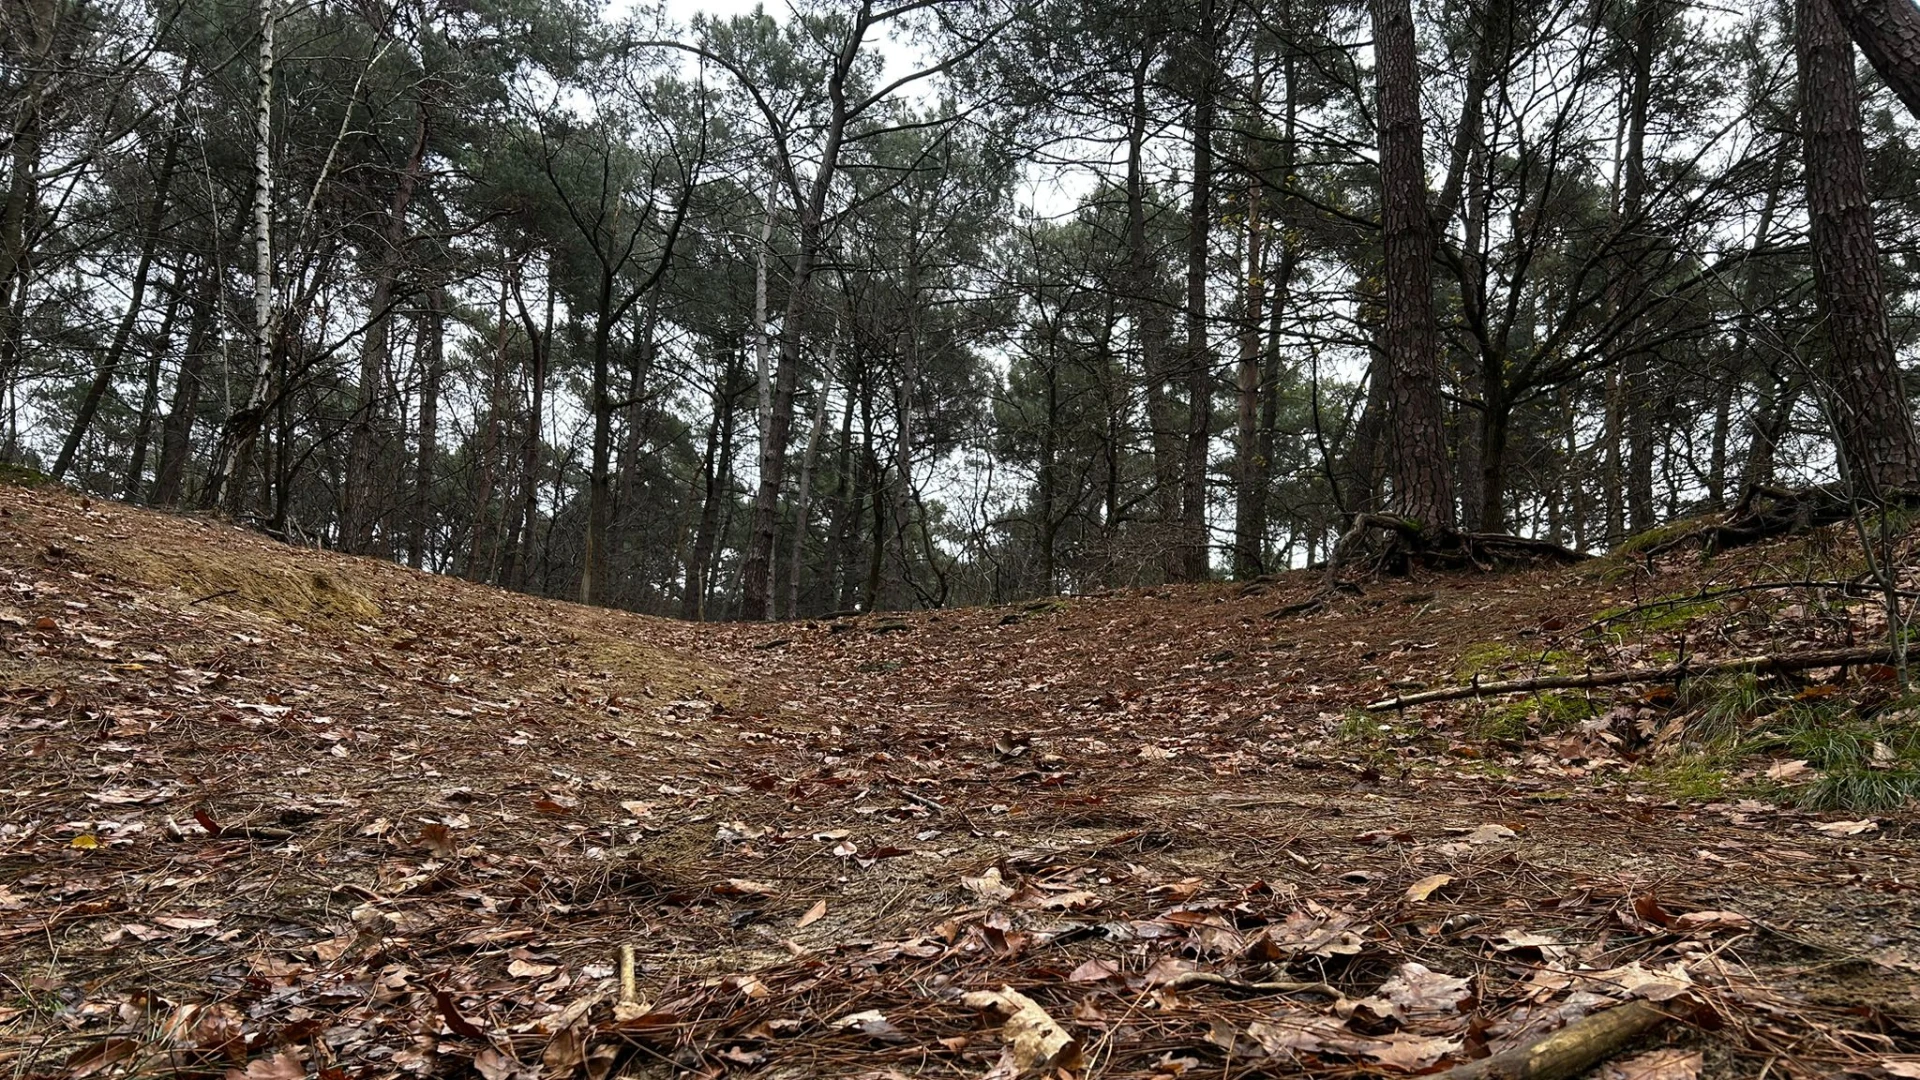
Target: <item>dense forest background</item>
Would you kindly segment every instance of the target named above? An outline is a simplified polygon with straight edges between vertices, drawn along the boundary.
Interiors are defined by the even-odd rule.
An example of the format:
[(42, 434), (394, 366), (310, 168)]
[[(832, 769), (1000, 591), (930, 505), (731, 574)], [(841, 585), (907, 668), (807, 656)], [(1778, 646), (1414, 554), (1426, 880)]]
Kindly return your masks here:
[(1321, 559), (1356, 516), (1391, 510), (1433, 527), (1519, 534), (1587, 550), (1775, 484), (1836, 483), (1870, 495), (1914, 486), (1920, 465), (1898, 361), (1920, 331), (1920, 130), (1897, 97), (1900, 37), (1884, 37), (1857, 74), (1854, 36), (1920, 11), (1902, 0), (1707, 5), (1676, 0), (1124, 0), (805, 0), (774, 12), (672, 25), (663, 13), (542, 0), (8, 0), (0, 33), (0, 455), (91, 491), (157, 505), (222, 509), (282, 536), (554, 596), (696, 618), (762, 617), (994, 601), (1109, 585), (1256, 575)]

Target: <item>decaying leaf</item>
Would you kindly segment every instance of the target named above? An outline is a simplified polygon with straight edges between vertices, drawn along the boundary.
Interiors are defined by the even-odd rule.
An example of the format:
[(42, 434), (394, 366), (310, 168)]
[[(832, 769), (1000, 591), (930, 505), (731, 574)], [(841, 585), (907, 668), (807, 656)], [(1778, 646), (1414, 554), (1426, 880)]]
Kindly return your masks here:
[(889, 1043), (904, 1043), (911, 1040), (902, 1032), (879, 1010), (866, 1010), (843, 1016), (830, 1025), (837, 1030), (858, 1032), (880, 1042)]
[(1003, 1052), (1001, 1059), (987, 1075), (996, 1079), (1029, 1076), (1057, 1068), (1076, 1069), (1080, 1061), (1078, 1042), (1033, 1000), (1009, 986), (997, 991), (980, 991), (967, 994), (963, 1000), (969, 1007), (999, 1011), (1007, 1016), (1002, 1030)]
[(827, 908), (827, 901), (823, 899), (817, 901), (795, 921), (796, 928), (804, 928), (816, 922), (826, 914)]
[(1879, 828), (1878, 822), (1869, 818), (1859, 820), (1846, 820), (1817, 823), (1812, 823), (1811, 827), (1820, 832), (1832, 836), (1853, 836), (1875, 831)]
[(1450, 874), (1433, 874), (1421, 879), (1408, 888), (1404, 898), (1409, 902), (1417, 903), (1427, 900), (1434, 892), (1456, 880)]
[(961, 877), (961, 883), (968, 891), (989, 901), (999, 901), (1011, 898), (1016, 890), (1004, 883), (999, 867), (995, 866), (985, 871), (982, 875), (975, 877)]

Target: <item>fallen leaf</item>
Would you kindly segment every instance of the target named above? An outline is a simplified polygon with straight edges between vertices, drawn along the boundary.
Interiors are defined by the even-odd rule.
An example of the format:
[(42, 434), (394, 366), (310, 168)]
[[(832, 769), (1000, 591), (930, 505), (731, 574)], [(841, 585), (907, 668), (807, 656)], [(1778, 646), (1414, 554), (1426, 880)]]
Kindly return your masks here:
[(1117, 975), (1118, 971), (1110, 962), (1097, 958), (1086, 960), (1067, 975), (1067, 981), (1075, 983), (1088, 983), (1105, 981)]
[(554, 973), (558, 968), (558, 964), (541, 963), (523, 959), (515, 959), (508, 964), (508, 973), (517, 978), (528, 978), (532, 979), (543, 978)]
[(1799, 777), (1812, 770), (1809, 762), (1804, 759), (1795, 759), (1777, 763), (1769, 768), (1765, 774), (1768, 779), (1780, 782), (1785, 782)]
[(1920, 1059), (1888, 1059), (1880, 1062), (1880, 1068), (1892, 1077), (1903, 1078), (1903, 1080), (1920, 1080)]
[(1754, 924), (1752, 919), (1738, 912), (1709, 910), (1682, 914), (1674, 919), (1671, 926), (1672, 930), (1699, 933), (1710, 933), (1720, 930), (1731, 930), (1744, 931), (1752, 929)]
[(1877, 821), (1870, 819), (1847, 820), (1819, 823), (1811, 823), (1811, 827), (1822, 833), (1833, 836), (1851, 836), (1876, 831), (1879, 827)]
[(1077, 1041), (1029, 997), (1009, 986), (997, 991), (969, 992), (963, 1000), (969, 1007), (999, 1011), (1008, 1015), (1001, 1034), (1004, 1046), (1002, 1057), (986, 1077), (1009, 1080), (1059, 1069), (1070, 1070), (1079, 1067), (1080, 1055)]
[(963, 887), (984, 899), (996, 901), (1008, 899), (1014, 895), (1015, 890), (1004, 883), (999, 867), (991, 867), (983, 874), (977, 877), (961, 877)]
[(1416, 903), (1426, 901), (1435, 891), (1456, 880), (1451, 874), (1433, 874), (1418, 881), (1408, 888), (1405, 895), (1406, 901)]
[(1395, 1032), (1380, 1038), (1367, 1040), (1359, 1046), (1360, 1052), (1379, 1063), (1408, 1071), (1423, 1070), (1442, 1058), (1459, 1051), (1463, 1044), (1460, 1039), (1437, 1036), (1422, 1036), (1405, 1032)]
[(831, 1026), (837, 1030), (856, 1031), (878, 1041), (888, 1043), (904, 1043), (911, 1040), (902, 1032), (879, 1010), (867, 1010), (847, 1015), (834, 1021)]
[(827, 901), (823, 899), (816, 902), (799, 917), (795, 924), (796, 928), (803, 928), (812, 924), (826, 915), (827, 907)]

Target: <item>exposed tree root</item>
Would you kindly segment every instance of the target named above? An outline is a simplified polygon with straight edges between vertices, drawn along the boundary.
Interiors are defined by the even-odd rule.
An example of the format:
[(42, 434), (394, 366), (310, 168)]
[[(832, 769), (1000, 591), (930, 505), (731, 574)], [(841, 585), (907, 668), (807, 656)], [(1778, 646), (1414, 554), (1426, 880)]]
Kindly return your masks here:
[[(1791, 535), (1847, 520), (1858, 510), (1876, 505), (1850, 499), (1838, 487), (1818, 486), (1798, 490), (1754, 484), (1722, 520), (1682, 534), (1646, 549), (1642, 555), (1649, 560), (1670, 550), (1698, 543), (1708, 554), (1744, 546), (1780, 536)], [(1883, 505), (1909, 507), (1920, 503), (1920, 491), (1889, 491)]]
[[(1328, 566), (1329, 576), (1358, 563), (1370, 561), (1374, 573), (1403, 574), (1416, 565), (1432, 569), (1470, 569), (1488, 570), (1545, 563), (1574, 564), (1590, 556), (1549, 541), (1503, 534), (1472, 532), (1449, 528), (1429, 529), (1414, 519), (1380, 514), (1360, 514), (1336, 545)], [(1369, 542), (1377, 534), (1385, 534), (1385, 544), (1370, 548)]]
[(1367, 711), (1386, 711), (1421, 704), (1482, 696), (1554, 689), (1588, 688), (1681, 680), (1687, 678), (1742, 672), (1769, 673), (1864, 664), (1890, 664), (1896, 662), (1892, 649), (1883, 646), (1821, 650), (1795, 654), (1751, 656), (1698, 664), (1687, 661), (1661, 667), (1579, 674), (1541, 676), (1525, 679), (1478, 683), (1411, 693), (1367, 704)]

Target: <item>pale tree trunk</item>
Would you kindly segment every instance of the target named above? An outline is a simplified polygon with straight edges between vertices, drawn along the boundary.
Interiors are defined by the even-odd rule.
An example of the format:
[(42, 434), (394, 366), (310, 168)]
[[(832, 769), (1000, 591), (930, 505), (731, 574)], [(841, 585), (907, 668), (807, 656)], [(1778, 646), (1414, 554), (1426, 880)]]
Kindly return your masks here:
[(259, 0), (260, 35), (254, 132), (254, 184), (252, 200), (254, 272), (252, 335), (253, 377), (246, 402), (230, 419), (223, 435), (220, 463), (206, 494), (206, 502), (211, 506), (224, 496), (230, 509), (237, 509), (244, 496), (241, 482), (258, 432), (271, 383), (274, 335), (272, 228), (272, 105), (278, 0)]
[(411, 153), (395, 184), (382, 237), (382, 247), (368, 304), (370, 317), (363, 344), (356, 407), (350, 437), (342, 519), (343, 548), (353, 553), (366, 554), (371, 546), (376, 522), (379, 484), (376, 478), (377, 422), (384, 393), (382, 383), (389, 361), (393, 301), (400, 274), (407, 261), (407, 214), (422, 170), (429, 134), (428, 109), (424, 102), (419, 103)]
[[(766, 449), (772, 445), (774, 406), (774, 375), (772, 367), (771, 338), (768, 316), (769, 264), (772, 238), (777, 218), (776, 186), (770, 185), (766, 201), (765, 215), (756, 259), (754, 348), (758, 402), (758, 435), (763, 469), (767, 460)], [(770, 596), (777, 590), (777, 568), (770, 564), (767, 570), (766, 588)], [(791, 335), (797, 332), (796, 327), (784, 327), (784, 334)]]
[(1418, 64), (1410, 0), (1371, 0), (1375, 45), (1382, 188), (1382, 230), (1386, 313), (1381, 336), (1387, 363), (1394, 510), (1429, 531), (1452, 528), (1456, 520), (1451, 475), (1447, 456), (1437, 357), (1437, 334), (1432, 301), (1432, 235), (1426, 195)]
[(1920, 479), (1920, 453), (1889, 329), (1860, 121), (1852, 46), (1830, 0), (1799, 0), (1797, 48), (1809, 211), (1816, 286), (1829, 341), (1823, 378), (1840, 445), (1850, 467), (1851, 479), (1870, 500), (1892, 490), (1913, 488)]

